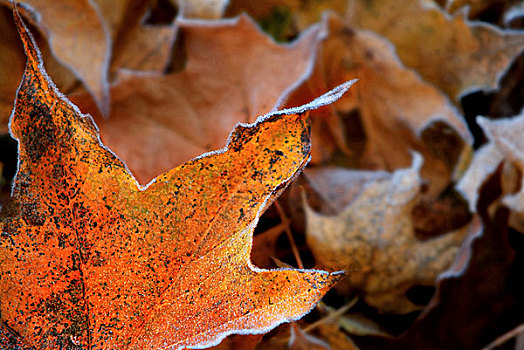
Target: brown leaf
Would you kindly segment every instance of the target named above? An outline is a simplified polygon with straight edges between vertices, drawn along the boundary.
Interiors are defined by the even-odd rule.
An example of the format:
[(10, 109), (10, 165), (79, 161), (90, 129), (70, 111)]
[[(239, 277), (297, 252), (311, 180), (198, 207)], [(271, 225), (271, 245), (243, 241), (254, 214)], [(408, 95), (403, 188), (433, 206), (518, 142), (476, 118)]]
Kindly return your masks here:
[[(0, 2), (0, 44), (0, 133), (7, 133), (7, 125), (13, 106), (16, 91), (23, 73), (25, 62), (25, 56), (22, 45), (18, 38), (18, 33), (14, 22), (12, 18), (12, 6), (10, 2), (6, 5)], [(41, 48), (42, 54), (46, 60), (49, 72), (53, 74), (57, 86), (64, 91), (68, 91), (77, 84), (77, 80), (66, 67), (59, 63), (53, 55), (45, 39), (39, 33), (35, 31), (35, 38)]]
[(378, 324), (367, 318), (364, 315), (356, 313), (358, 314), (353, 314), (342, 316), (339, 321), (339, 326), (343, 329), (349, 333), (355, 335), (368, 336), (372, 335), (386, 337), (391, 336), (383, 330), (381, 328)]
[(122, 36), (115, 46), (114, 56), (111, 65), (111, 71), (116, 71), (123, 68), (135, 70), (163, 72), (168, 65), (177, 30), (174, 23), (171, 25), (139, 25), (127, 32), (125, 36)]
[(260, 342), (262, 338), (263, 334), (252, 334), (240, 335), (236, 334), (238, 335), (233, 335), (228, 337), (223, 341), (219, 344), (210, 349), (217, 350), (236, 350), (240, 349), (245, 350), (255, 350), (257, 346)]
[(390, 177), (390, 173), (383, 171), (355, 171), (343, 168), (331, 166), (327, 167), (306, 168), (302, 175), (311, 187), (314, 195), (318, 197), (319, 205), (314, 209), (325, 215), (331, 215), (338, 214), (361, 194), (366, 184), (373, 181), (380, 181), (385, 180)]
[[(169, 63), (173, 44), (176, 36), (177, 29), (174, 23), (175, 17), (174, 13), (169, 23), (157, 24), (148, 24), (148, 18), (154, 14), (156, 1), (138, 1), (121, 0), (117, 1), (97, 1), (106, 22), (109, 26), (114, 43), (110, 70), (112, 74), (116, 74), (118, 70), (123, 68), (135, 70), (164, 72)], [(156, 11), (161, 11), (169, 19), (170, 14), (163, 8)]]
[(475, 212), (476, 210), (479, 189), (484, 182), (493, 174), (504, 158), (494, 143), (490, 143), (483, 146), (475, 152), (472, 160), (467, 170), (456, 186), (458, 191), (468, 200), (470, 211)]
[(420, 308), (406, 298), (405, 292), (414, 285), (432, 285), (438, 274), (449, 267), (467, 231), (467, 227), (430, 240), (420, 241), (415, 236), (410, 213), (420, 194), (421, 180), (419, 174), (422, 161), (420, 155), (415, 155), (412, 167), (395, 171), (387, 179), (373, 179), (363, 186), (361, 193), (337, 216), (327, 216), (317, 213), (306, 205), (308, 244), (320, 266), (342, 269), (350, 271), (349, 277), (336, 287), (344, 293), (352, 290), (361, 292), (365, 301), (370, 305), (387, 312), (405, 313)]
[(354, 2), (352, 9), (351, 23), (362, 28), (369, 29), (386, 37), (395, 45), (396, 51), (404, 64), (417, 70), (423, 78), (436, 85), (454, 99), (458, 99), (464, 94), (475, 89), (494, 89), (498, 87), (499, 79), (514, 59), (524, 48), (524, 34), (513, 31), (505, 31), (481, 22), (469, 22), (460, 14), (450, 18), (430, 1), (408, 0), (395, 0), (373, 1), (360, 0)]
[[(111, 90), (112, 99), (111, 106), (112, 112), (109, 120), (97, 119), (103, 140), (125, 161), (141, 183), (146, 183), (158, 174), (202, 153), (220, 147), (232, 127), (239, 122), (254, 122), (253, 116), (269, 112), (276, 103), (281, 93), (302, 77), (309, 67), (317, 40), (317, 28), (306, 32), (297, 43), (289, 45), (278, 45), (260, 31), (250, 19), (243, 16), (236, 19), (204, 24), (198, 21), (180, 21), (180, 29), (185, 39), (188, 59), (186, 68), (183, 72), (162, 76), (149, 76), (124, 74), (119, 82)], [(94, 112), (93, 106), (86, 105), (84, 97), (73, 98), (84, 112)]]
[[(371, 33), (347, 27), (336, 16), (326, 16), (323, 24), (326, 37), (319, 47), (314, 69), (308, 80), (291, 92), (284, 105), (295, 105), (307, 100), (326, 87), (333, 86), (351, 77), (360, 79), (352, 94), (342, 99), (333, 105), (312, 113), (313, 127), (312, 135), (313, 149), (313, 162), (327, 161), (334, 147), (332, 140), (342, 149), (346, 130), (338, 116), (345, 116), (349, 120), (360, 118), (365, 136), (365, 145), (364, 154), (353, 153), (349, 158), (353, 158), (359, 167), (370, 169), (382, 169), (390, 171), (402, 167), (409, 166), (411, 157), (410, 150), (416, 150), (423, 155), (425, 162), (422, 172), (424, 178), (430, 180), (430, 192), (434, 196), (448, 185), (455, 164), (465, 150), (471, 139), (464, 123), (446, 97), (436, 89), (426, 83), (414, 72), (401, 65), (388, 42)], [(325, 137), (329, 131), (332, 138)], [(351, 138), (346, 142), (351, 147)]]
[[(498, 22), (505, 11), (513, 5), (520, 3), (520, 0), (448, 0), (445, 8), (447, 12), (454, 14), (460, 11), (465, 11), (469, 19), (478, 19), (484, 17), (488, 17), (490, 20)], [(495, 14), (498, 16), (494, 18)]]
[(424, 343), (424, 349), (432, 350), (447, 349), (480, 349), (502, 334), (513, 327), (522, 314), (522, 293), (519, 287), (507, 288), (520, 284), (522, 274), (518, 264), (514, 263), (515, 253), (508, 240), (508, 230), (507, 226), (508, 214), (507, 209), (498, 209), (491, 219), (486, 214), (485, 209), (491, 202), (485, 195), (497, 190), (490, 185), (483, 186), (480, 202), (484, 208), (480, 210), (483, 222), (476, 227), (468, 237), (468, 242), (463, 248), (468, 252), (454, 268), (439, 277), (435, 295), (428, 307), (412, 327), (395, 340), (395, 346), (386, 347), (392, 349), (406, 349), (417, 348)]
[(522, 137), (524, 130), (524, 113), (510, 118), (491, 120), (478, 116), (477, 121), (487, 136), (489, 142), (476, 152), (471, 165), (457, 186), (468, 200), (471, 210), (475, 210), (478, 203), (478, 193), (481, 186), (495, 171), (501, 162), (506, 161), (508, 165), (503, 168), (501, 183), (502, 193), (502, 202), (512, 210), (510, 224), (524, 233), (524, 190), (522, 173), (524, 173), (524, 141)]
[(329, 350), (330, 346), (326, 343), (318, 338), (308, 334), (302, 330), (299, 326), (294, 323), (292, 323), (290, 327), (290, 337), (288, 345), (288, 348), (292, 350)]
[(283, 322), (296, 319), (309, 311), (322, 296), (342, 276), (321, 271), (288, 269), (264, 270), (255, 268), (249, 261), (253, 230), (262, 212), (306, 163), (310, 151), (308, 110), (334, 101), (350, 87), (352, 82), (343, 85), (307, 105), (267, 115), (255, 124), (238, 126), (232, 133), (226, 148), (191, 161), (158, 177), (147, 187), (140, 187), (123, 163), (100, 141), (97, 128), (89, 116), (85, 116), (59, 92), (46, 73), (36, 45), (15, 8), (15, 16), (27, 57), (27, 64), (10, 123), (10, 132), (19, 143), (18, 171), (13, 183), (11, 202), (3, 208), (0, 217), (0, 343), (5, 348), (66, 349), (144, 349), (202, 347), (214, 345), (230, 333), (263, 333)]
[(206, 0), (176, 0), (179, 6), (182, 17), (187, 18), (212, 19), (220, 19), (224, 13), (226, 7), (228, 6), (229, 0), (216, 0), (212, 1)]
[[(99, 109), (104, 113), (108, 112), (109, 103), (108, 70), (111, 53), (111, 38), (97, 6), (88, 0), (59, 1), (49, 0), (25, 0), (21, 3), (28, 5), (30, 9), (36, 11), (35, 16), (29, 16), (30, 20), (41, 29), (46, 36), (53, 53), (57, 59), (70, 69), (85, 86), (94, 98)], [(7, 4), (11, 1), (1, 0)]]
[(280, 224), (269, 229), (255, 236), (253, 242), (253, 248), (251, 254), (251, 259), (255, 265), (264, 268), (268, 268), (275, 265), (271, 262), (273, 262), (272, 257), (276, 257), (276, 252), (277, 240), (280, 235), (283, 234), (285, 228), (285, 224)]
[(339, 326), (335, 322), (330, 324), (323, 324), (318, 327), (318, 332), (322, 338), (326, 340), (330, 346), (331, 350), (359, 350), (359, 347), (349, 338), (345, 332), (341, 330)]

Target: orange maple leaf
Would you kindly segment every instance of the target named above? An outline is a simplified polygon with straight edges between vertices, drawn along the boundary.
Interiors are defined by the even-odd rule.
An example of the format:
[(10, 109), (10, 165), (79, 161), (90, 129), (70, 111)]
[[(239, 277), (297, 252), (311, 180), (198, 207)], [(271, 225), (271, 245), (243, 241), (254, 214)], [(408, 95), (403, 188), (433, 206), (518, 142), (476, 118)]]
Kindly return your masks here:
[(262, 117), (253, 125), (239, 125), (232, 133), (226, 149), (199, 157), (158, 177), (146, 187), (140, 187), (123, 163), (101, 143), (97, 129), (90, 116), (85, 116), (59, 92), (45, 72), (35, 42), (15, 9), (15, 17), (28, 59), (10, 123), (10, 134), (19, 141), (18, 171), (13, 183), (12, 200), (2, 211), (0, 219), (0, 344), (3, 349), (174, 349), (186, 347), (200, 348), (213, 345), (230, 333), (259, 333), (267, 331), (280, 323), (296, 319), (307, 313), (342, 274), (321, 271), (288, 269), (260, 270), (250, 263), (253, 230), (262, 212), (306, 163), (310, 152), (308, 110), (330, 103), (340, 97), (351, 86), (349, 82), (304, 106), (278, 112)]

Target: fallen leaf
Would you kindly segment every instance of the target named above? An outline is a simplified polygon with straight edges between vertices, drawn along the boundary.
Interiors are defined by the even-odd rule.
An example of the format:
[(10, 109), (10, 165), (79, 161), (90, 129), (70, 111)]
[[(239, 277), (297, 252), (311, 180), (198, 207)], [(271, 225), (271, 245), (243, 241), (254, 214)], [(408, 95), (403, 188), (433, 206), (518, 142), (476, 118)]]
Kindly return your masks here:
[[(111, 38), (97, 6), (88, 0), (57, 1), (23, 0), (22, 5), (34, 12), (34, 16), (28, 16), (31, 22), (38, 26), (46, 36), (53, 53), (57, 59), (70, 69), (83, 83), (93, 97), (102, 113), (107, 114), (109, 106), (108, 70), (111, 53)], [(10, 5), (12, 1), (1, 0)]]
[(134, 2), (124, 1), (101, 1), (99, 5), (107, 22), (111, 24), (111, 30), (113, 34), (113, 52), (110, 70), (112, 74), (117, 74), (119, 69), (130, 69), (134, 70), (163, 72), (167, 67), (170, 61), (172, 48), (176, 37), (177, 29), (175, 25), (175, 16), (166, 24), (148, 24), (148, 19), (155, 10), (151, 1)]
[(515, 260), (515, 250), (510, 246), (508, 227), (508, 212), (506, 208), (498, 208), (493, 218), (487, 214), (487, 209), (498, 195), (501, 189), (494, 188), (493, 184), (500, 184), (500, 178), (490, 183), (486, 183), (480, 190), (479, 211), (482, 222), (476, 224), (461, 250), (467, 252), (466, 256), (458, 255), (459, 261), (455, 261), (449, 270), (439, 276), (435, 295), (424, 312), (409, 330), (394, 340), (396, 346), (387, 348), (394, 349), (403, 349), (416, 348), (422, 343), (427, 350), (450, 349), (479, 349), (489, 343), (499, 335), (512, 328), (522, 315), (521, 288), (510, 290), (508, 286), (520, 283), (522, 272)]
[[(111, 89), (111, 116), (107, 121), (102, 118), (97, 119), (103, 141), (124, 160), (141, 183), (146, 183), (158, 174), (200, 154), (220, 147), (231, 129), (239, 122), (254, 122), (254, 116), (269, 112), (276, 103), (281, 94), (304, 75), (309, 66), (317, 40), (317, 27), (307, 32), (296, 43), (289, 45), (278, 45), (260, 31), (248, 17), (203, 24), (199, 21), (184, 20), (179, 22), (180, 30), (186, 41), (187, 62), (186, 69), (179, 73), (162, 76), (151, 76), (124, 74), (119, 82)], [(95, 109), (86, 100), (84, 95), (72, 98), (84, 112), (96, 113)]]
[(351, 314), (342, 316), (339, 321), (339, 326), (347, 332), (351, 334), (365, 336), (369, 336), (371, 335), (387, 337), (390, 335), (381, 329), (380, 325), (360, 314)]
[(176, 0), (179, 6), (180, 10), (181, 16), (185, 18), (213, 19), (220, 19), (224, 13), (226, 7), (228, 6), (229, 0), (216, 0), (212, 1), (206, 0)]
[(301, 31), (308, 27), (312, 24), (320, 21), (324, 12), (329, 11), (343, 15), (351, 6), (348, 1), (332, 0), (307, 0), (303, 1), (297, 0), (265, 0), (263, 4), (247, 0), (230, 0), (230, 4), (228, 8), (228, 13), (237, 14), (244, 12), (248, 13), (255, 18), (267, 18), (277, 10), (285, 10), (289, 12), (293, 18), (293, 25), (295, 29)]
[[(344, 168), (330, 166), (325, 167), (307, 168), (302, 174), (306, 179), (313, 191), (313, 194), (321, 198), (316, 200), (322, 203), (315, 208), (316, 211), (325, 215), (333, 215), (338, 213), (361, 195), (366, 184), (373, 181), (383, 181), (390, 177), (390, 173), (383, 171), (356, 171)], [(308, 203), (312, 200), (308, 197)]]
[(280, 235), (284, 233), (285, 224), (281, 224), (273, 227), (259, 234), (254, 236), (253, 243), (253, 248), (251, 254), (251, 259), (255, 265), (260, 267), (267, 268), (273, 266), (273, 262), (272, 257), (276, 256), (275, 252), (277, 244), (277, 239)]
[(397, 170), (385, 179), (373, 179), (364, 185), (359, 195), (336, 216), (328, 216), (317, 213), (306, 204), (307, 232), (307, 242), (320, 266), (351, 271), (348, 278), (342, 281), (336, 288), (345, 294), (351, 291), (359, 291), (368, 304), (386, 312), (406, 313), (421, 308), (406, 297), (406, 290), (415, 285), (433, 285), (436, 277), (450, 265), (467, 232), (468, 226), (463, 228), (429, 240), (421, 241), (415, 237), (411, 214), (413, 207), (420, 195), (421, 180), (419, 174), (422, 163), (421, 155), (415, 154), (412, 168)]
[(467, 21), (462, 14), (450, 17), (430, 1), (408, 0), (372, 1), (360, 0), (353, 2), (351, 21), (355, 26), (371, 30), (386, 37), (395, 45), (396, 51), (404, 64), (415, 69), (424, 78), (444, 91), (452, 98), (457, 100), (463, 95), (472, 90), (498, 88), (499, 80), (518, 54), (524, 49), (524, 34), (516, 31), (502, 30), (485, 23)]
[(297, 319), (307, 312), (342, 275), (313, 270), (263, 270), (255, 268), (249, 261), (253, 229), (263, 211), (307, 161), (310, 147), (307, 110), (335, 101), (354, 83), (349, 82), (306, 105), (266, 115), (253, 125), (240, 125), (232, 133), (226, 149), (199, 157), (158, 177), (147, 187), (140, 187), (124, 164), (100, 142), (97, 128), (89, 116), (85, 116), (59, 92), (45, 72), (37, 47), (17, 11), (14, 16), (27, 54), (27, 64), (10, 123), (10, 133), (19, 143), (18, 171), (12, 186), (12, 201), (2, 208), (0, 246), (0, 343), (13, 350), (18, 342), (25, 348), (52, 349), (60, 348), (141, 349), (199, 347), (212, 346), (231, 333), (262, 333), (283, 322)]
[(524, 191), (522, 174), (524, 170), (524, 143), (522, 137), (524, 130), (524, 112), (517, 116), (495, 120), (490, 120), (484, 117), (477, 117), (477, 121), (490, 141), (476, 152), (469, 168), (457, 185), (457, 189), (462, 192), (468, 200), (471, 210), (475, 210), (478, 203), (478, 195), (480, 187), (492, 176), (503, 161), (507, 161), (507, 166), (503, 168), (501, 183), (502, 192), (501, 196), (502, 203), (511, 208), (510, 225), (524, 232)]
[(514, 5), (510, 8), (504, 13), (503, 22), (506, 27), (511, 28), (517, 28), (515, 29), (522, 28), (524, 21), (524, 3), (521, 2)]
[(262, 338), (263, 334), (246, 334), (240, 335), (236, 334), (238, 335), (233, 335), (228, 337), (223, 341), (219, 344), (211, 348), (214, 350), (236, 350), (240, 349), (245, 350), (255, 350), (257, 346), (260, 342)]
[[(18, 38), (18, 33), (14, 22), (12, 18), (11, 1), (8, 5), (0, 2), (0, 31), (2, 34), (0, 37), (0, 50), (2, 54), (0, 56), (0, 133), (7, 133), (7, 128), (8, 120), (12, 110), (17, 87), (23, 74), (25, 58), (23, 47)], [(53, 55), (45, 39), (37, 32), (35, 32), (35, 37), (41, 49), (43, 56), (47, 63), (48, 71), (54, 75), (57, 86), (64, 91), (68, 91), (74, 86), (78, 84), (77, 80), (68, 69), (59, 63)]]
[(330, 346), (326, 343), (320, 339), (308, 334), (298, 326), (293, 323), (290, 327), (290, 337), (288, 345), (288, 349), (295, 350), (309, 350), (307, 349), (316, 350), (329, 350)]
[(492, 142), (483, 146), (476, 151), (470, 164), (467, 170), (456, 186), (457, 190), (468, 200), (470, 211), (475, 212), (479, 195), (478, 191), (481, 186), (497, 168), (503, 160), (503, 156), (498, 149)]
[(490, 22), (499, 22), (505, 11), (513, 5), (520, 3), (519, 0), (449, 0), (445, 6), (447, 12), (454, 14), (460, 11), (464, 11), (468, 16), (469, 19), (481, 19), (490, 20)]
[(319, 326), (318, 332), (322, 338), (326, 340), (330, 344), (331, 350), (359, 350), (359, 348), (337, 324), (333, 323), (334, 324), (324, 324)]
[(136, 13), (143, 15), (142, 8), (146, 7), (147, 1), (136, 2), (132, 0), (115, 0), (111, 1), (99, 0), (93, 0), (96, 5), (99, 9), (107, 26), (113, 43), (117, 40), (119, 32), (125, 28), (125, 24), (128, 19), (129, 12)]
[(334, 86), (351, 76), (361, 80), (352, 94), (321, 110), (313, 112), (312, 150), (313, 162), (328, 162), (335, 147), (332, 143), (351, 145), (350, 140), (344, 141), (347, 130), (341, 120), (342, 116), (347, 115), (347, 119), (360, 119), (362, 125), (365, 147), (362, 154), (355, 151), (346, 157), (354, 160), (354, 167), (392, 171), (410, 164), (411, 150), (415, 150), (423, 155), (425, 162), (422, 172), (423, 177), (430, 181), (429, 190), (434, 197), (448, 186), (456, 163), (467, 149), (471, 139), (467, 128), (446, 96), (424, 81), (413, 71), (404, 67), (397, 58), (390, 43), (372, 33), (348, 27), (336, 16), (331, 15), (324, 18), (323, 30), (326, 34), (317, 51), (315, 67), (309, 77), (283, 100), (283, 106), (297, 105), (308, 100), (320, 90)]
[(174, 23), (171, 25), (141, 25), (137, 26), (125, 36), (125, 39), (121, 39), (118, 44), (111, 66), (111, 71), (116, 71), (123, 68), (144, 71), (152, 71), (163, 72), (169, 64), (171, 51), (176, 35), (177, 29)]

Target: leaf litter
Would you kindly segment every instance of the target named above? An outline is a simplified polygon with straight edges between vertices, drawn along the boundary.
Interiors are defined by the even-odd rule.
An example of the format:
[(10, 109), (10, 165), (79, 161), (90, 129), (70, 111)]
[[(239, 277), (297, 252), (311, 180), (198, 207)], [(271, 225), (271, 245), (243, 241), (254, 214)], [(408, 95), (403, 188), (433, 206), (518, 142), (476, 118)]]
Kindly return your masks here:
[[(313, 144), (310, 150), (312, 158), (303, 175), (298, 176), (279, 201), (283, 213), (271, 208), (260, 219), (251, 258), (263, 267), (296, 265), (297, 258), (308, 268), (321, 269), (342, 250), (361, 242), (351, 239), (319, 255), (319, 245), (310, 242), (305, 211), (334, 226), (347, 207), (365, 213), (363, 243), (392, 264), (371, 262), (372, 274), (350, 260), (359, 256), (343, 255), (336, 262), (349, 261), (348, 276), (330, 290), (322, 303), (293, 327), (335, 349), (360, 348), (402, 349), (479, 348), (505, 341), (511, 349), (524, 308), (517, 284), (524, 246), (518, 113), (522, 108), (519, 60), (508, 69), (522, 49), (522, 23), (519, 19), (519, 4), (499, 6), (497, 1), (405, 1), (402, 6), (393, 2), (287, 1), (261, 3), (240, 1), (216, 2), (216, 8), (204, 8), (201, 1), (158, 1), (90, 1), (83, 4), (98, 14), (96, 21), (74, 21), (75, 30), (87, 33), (91, 26), (103, 26), (106, 35), (83, 39), (98, 43), (98, 50), (84, 52), (81, 60), (68, 38), (60, 42), (69, 58), (55, 50), (56, 37), (76, 33), (65, 30), (76, 12), (57, 14), (63, 4), (42, 2), (22, 13), (38, 41), (48, 71), (58, 86), (100, 125), (103, 140), (129, 167), (143, 184), (198, 154), (222, 147), (229, 132), (237, 123), (253, 122), (256, 115), (308, 102), (344, 81), (359, 78), (351, 93), (332, 104), (310, 111)], [(10, 4), (5, 0), (2, 5), (4, 27), (0, 65), (1, 107), (0, 129), (4, 131), (25, 60), (10, 14)], [(31, 224), (40, 223), (38, 214), (45, 202), (34, 198), (19, 208), (8, 194), (17, 156), (8, 135), (0, 137), (0, 159), (3, 218), (22, 210)], [(421, 155), (422, 168), (411, 181), (415, 195), (408, 205), (387, 209), (377, 198), (375, 208), (359, 208), (369, 189), (389, 182), (384, 191), (393, 195), (402, 189), (389, 180), (398, 173), (409, 171), (415, 150)], [(110, 108), (121, 112), (102, 116), (100, 91), (81, 74), (81, 64), (99, 61), (104, 42), (110, 42), (106, 81), (111, 84)], [(290, 326), (286, 324), (265, 335), (231, 335), (216, 348), (266, 348), (275, 341), (287, 348)], [(275, 39), (292, 42), (279, 45), (259, 30), (250, 18), (232, 19), (227, 17), (247, 10)], [(0, 330), (3, 349), (17, 342), (16, 332), (3, 322)], [(447, 238), (458, 237), (441, 254), (433, 248), (414, 258), (413, 253)], [(363, 283), (349, 283), (360, 276), (370, 280), (382, 276), (384, 289), (378, 291)], [(56, 295), (47, 306), (54, 308), (75, 298)], [(437, 269), (426, 269), (420, 262), (420, 277), (410, 268), (415, 260), (435, 265)], [(392, 225), (381, 226), (385, 213), (398, 212)], [(349, 311), (336, 314), (358, 294), (360, 299)], [(394, 239), (373, 241), (379, 232), (392, 232)], [(71, 344), (81, 344), (83, 337), (66, 337)], [(74, 202), (75, 191), (60, 196)], [(475, 127), (475, 113), (486, 116), (478, 119), (481, 129)], [(100, 78), (95, 63), (90, 78)], [(110, 140), (125, 140), (118, 150)], [(254, 83), (235, 87), (244, 78)], [(322, 14), (326, 10), (336, 11), (340, 16)], [(400, 267), (401, 273), (392, 277), (391, 270)], [(464, 4), (472, 4), (466, 19)], [(176, 84), (174, 78), (192, 72)], [(94, 247), (84, 242), (86, 255)], [(348, 227), (340, 234), (353, 237)], [(201, 140), (191, 145), (184, 139)], [(409, 240), (409, 250), (400, 248)], [(508, 121), (500, 117), (517, 115)], [(63, 207), (62, 212), (79, 210)]]

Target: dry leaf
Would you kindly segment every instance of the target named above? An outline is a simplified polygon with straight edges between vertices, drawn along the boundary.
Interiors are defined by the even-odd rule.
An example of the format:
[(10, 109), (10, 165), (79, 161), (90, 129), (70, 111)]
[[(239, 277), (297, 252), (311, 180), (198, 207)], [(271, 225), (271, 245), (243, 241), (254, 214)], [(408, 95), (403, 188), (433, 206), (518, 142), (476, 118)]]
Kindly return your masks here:
[(477, 19), (483, 17), (483, 15), (487, 15), (490, 19), (497, 21), (501, 18), (493, 18), (494, 14), (500, 16), (509, 8), (513, 5), (521, 2), (521, 0), (448, 0), (445, 6), (446, 11), (450, 13), (455, 13), (462, 10), (465, 11), (470, 19)]
[[(163, 72), (170, 62), (172, 47), (176, 38), (177, 28), (174, 23), (175, 19), (174, 12), (169, 24), (147, 24), (148, 16), (152, 16), (154, 1), (131, 2), (127, 1), (103, 1), (99, 3), (106, 21), (111, 24), (114, 44), (110, 72), (115, 73), (122, 68), (135, 70)], [(167, 12), (163, 8), (159, 11)]]
[[(53, 0), (25, 0), (21, 2), (34, 12), (34, 16), (29, 16), (30, 20), (43, 31), (56, 58), (71, 70), (83, 83), (95, 100), (99, 109), (104, 113), (108, 113), (109, 103), (108, 70), (111, 53), (111, 38), (97, 6), (88, 0), (57, 1)], [(5, 3), (11, 4), (11, 1), (1, 0)]]
[(479, 22), (469, 22), (460, 14), (450, 18), (432, 2), (416, 0), (391, 0), (375, 1), (359, 0), (353, 2), (351, 24), (371, 30), (386, 37), (395, 45), (396, 51), (404, 64), (417, 70), (425, 79), (439, 87), (451, 97), (457, 99), (469, 91), (476, 89), (497, 89), (499, 80), (514, 59), (524, 48), (524, 34), (520, 32), (500, 30), (491, 25)]
[(237, 14), (243, 12), (247, 12), (255, 18), (266, 18), (272, 15), (275, 10), (282, 10), (289, 11), (293, 18), (295, 25), (300, 32), (312, 24), (320, 21), (324, 12), (328, 11), (343, 14), (347, 12), (348, 8), (353, 7), (349, 1), (333, 0), (267, 0), (262, 3), (248, 0), (231, 0), (227, 12)]
[(308, 334), (302, 330), (299, 326), (294, 323), (290, 325), (290, 337), (288, 345), (288, 349), (295, 350), (329, 350), (331, 349), (329, 345), (320, 339)]
[(177, 2), (180, 9), (181, 16), (185, 18), (213, 19), (220, 19), (222, 16), (230, 0), (174, 0)]
[(501, 334), (508, 330), (514, 320), (518, 320), (522, 316), (521, 289), (508, 292), (508, 285), (520, 284), (522, 273), (513, 262), (515, 258), (515, 251), (509, 243), (507, 223), (508, 217), (507, 209), (499, 209), (490, 220), (485, 209), (491, 204), (488, 198), (495, 189), (486, 185), (480, 195), (482, 223), (475, 226), (461, 250), (467, 251), (466, 257), (457, 256), (463, 261), (455, 262), (452, 269), (439, 277), (435, 295), (424, 312), (410, 329), (395, 340), (395, 349), (408, 349), (419, 348), (421, 343), (425, 349), (431, 350), (450, 349), (480, 349)]
[(236, 350), (240, 349), (245, 350), (255, 350), (257, 346), (260, 342), (262, 338), (263, 334), (253, 334), (255, 335), (248, 334), (243, 335), (235, 335), (229, 336), (223, 341), (219, 344), (210, 349), (217, 350)]
[(487, 136), (489, 143), (478, 150), (475, 154), (471, 165), (458, 184), (457, 187), (469, 201), (471, 211), (476, 210), (478, 202), (478, 193), (481, 186), (495, 171), (502, 161), (507, 161), (507, 166), (503, 168), (501, 184), (502, 192), (502, 202), (511, 209), (510, 225), (524, 232), (524, 190), (522, 174), (524, 170), (524, 141), (522, 136), (524, 132), (524, 112), (516, 117), (493, 120), (478, 116), (477, 121)]
[(481, 185), (493, 174), (504, 158), (494, 143), (490, 143), (483, 146), (476, 151), (470, 164), (467, 170), (456, 186), (457, 190), (468, 200), (470, 211), (475, 213), (479, 194), (478, 191)]
[(346, 333), (342, 331), (338, 325), (334, 323), (330, 324), (323, 324), (318, 327), (318, 332), (322, 338), (326, 340), (330, 345), (331, 350), (359, 350), (356, 344), (348, 337)]
[(360, 314), (349, 314), (341, 317), (339, 321), (339, 326), (346, 331), (351, 334), (363, 336), (368, 336), (373, 335), (386, 337), (391, 336), (383, 330), (379, 325), (371, 320)]
[(251, 259), (255, 265), (261, 267), (266, 268), (274, 266), (272, 258), (276, 256), (276, 252), (277, 240), (280, 235), (284, 233), (285, 224), (280, 224), (269, 229), (255, 236), (253, 240), (253, 248), (251, 254)]
[(136, 27), (123, 39), (119, 41), (111, 66), (111, 70), (115, 71), (123, 68), (144, 71), (152, 71), (163, 72), (169, 64), (172, 47), (175, 40), (177, 29), (173, 23), (172, 25), (157, 25), (153, 26), (147, 25), (140, 25)]
[[(23, 73), (25, 62), (25, 56), (12, 15), (11, 3), (7, 6), (0, 2), (0, 44), (0, 133), (7, 133), (7, 123), (12, 110), (16, 91)], [(59, 63), (53, 55), (45, 39), (37, 31), (35, 37), (40, 47), (43, 56), (46, 60), (49, 72), (53, 74), (56, 83), (59, 88), (68, 91), (74, 86), (78, 84), (77, 80), (66, 67)]]
[(467, 227), (430, 240), (420, 241), (415, 236), (410, 214), (420, 194), (421, 180), (419, 174), (422, 163), (421, 155), (415, 155), (412, 167), (395, 171), (387, 179), (373, 179), (363, 186), (362, 192), (337, 216), (327, 216), (317, 213), (306, 205), (307, 229), (307, 241), (317, 261), (322, 266), (350, 271), (349, 277), (336, 287), (344, 293), (352, 290), (361, 292), (366, 302), (382, 311), (404, 313), (420, 308), (409, 301), (404, 292), (414, 285), (432, 285), (437, 275), (450, 265), (467, 231)]
[[(118, 153), (131, 169), (141, 183), (146, 183), (158, 174), (200, 154), (220, 147), (231, 129), (239, 122), (254, 122), (253, 116), (269, 112), (283, 91), (304, 75), (310, 64), (316, 42), (317, 29), (313, 29), (303, 35), (299, 41), (291, 45), (278, 45), (262, 33), (250, 19), (243, 16), (237, 19), (206, 23), (187, 20), (179, 22), (180, 29), (185, 38), (188, 59), (186, 69), (179, 73), (163, 76), (150, 76), (126, 74), (111, 90), (112, 99), (111, 106), (112, 112), (109, 120), (97, 119), (104, 142)], [(93, 106), (86, 105), (84, 97), (72, 98), (84, 112), (95, 113)]]
[(253, 230), (262, 212), (307, 161), (310, 147), (307, 111), (335, 100), (351, 86), (352, 82), (343, 85), (307, 105), (267, 115), (253, 125), (236, 127), (226, 148), (191, 161), (160, 176), (147, 187), (140, 187), (123, 163), (100, 142), (96, 126), (89, 116), (83, 116), (56, 88), (45, 72), (36, 44), (16, 11), (15, 16), (26, 51), (28, 60), (10, 124), (11, 135), (19, 141), (18, 171), (13, 184), (12, 201), (2, 208), (0, 246), (0, 344), (9, 349), (18, 348), (56, 349), (60, 348), (143, 349), (201, 347), (214, 345), (229, 333), (262, 333), (281, 323), (298, 318), (311, 309), (319, 299), (342, 276), (321, 271), (284, 269), (274, 270), (258, 270), (249, 261)]
[(524, 21), (524, 3), (521, 2), (516, 4), (510, 8), (504, 13), (503, 20), (504, 25), (509, 28), (522, 28)]
[(425, 164), (422, 170), (423, 178), (430, 180), (430, 193), (435, 196), (448, 185), (455, 164), (467, 147), (471, 139), (464, 123), (446, 97), (436, 89), (426, 83), (413, 71), (405, 68), (396, 57), (390, 44), (372, 33), (346, 27), (336, 16), (326, 16), (323, 24), (326, 37), (319, 47), (314, 70), (308, 80), (292, 91), (285, 101), (285, 106), (298, 104), (309, 99), (323, 89), (337, 84), (351, 77), (361, 80), (351, 95), (343, 98), (334, 105), (312, 113), (313, 127), (313, 161), (325, 161), (332, 149), (323, 124), (327, 123), (333, 140), (343, 139), (346, 130), (339, 120), (337, 115), (348, 115), (347, 119), (360, 118), (365, 136), (365, 149), (362, 155), (353, 153), (360, 168), (392, 170), (410, 165), (410, 150), (416, 150), (424, 156)]

